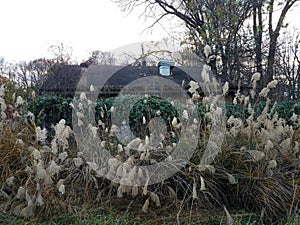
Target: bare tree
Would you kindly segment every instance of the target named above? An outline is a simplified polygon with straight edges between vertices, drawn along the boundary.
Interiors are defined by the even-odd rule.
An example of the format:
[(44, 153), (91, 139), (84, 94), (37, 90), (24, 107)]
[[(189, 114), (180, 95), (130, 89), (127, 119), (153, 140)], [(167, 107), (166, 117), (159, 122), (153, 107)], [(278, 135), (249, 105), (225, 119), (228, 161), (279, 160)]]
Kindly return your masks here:
[(300, 99), (300, 48), (299, 50), (300, 44), (300, 32), (295, 31), (290, 33), (286, 33), (279, 41), (280, 44), (277, 50), (275, 63), (274, 66), (274, 70), (275, 74), (277, 74), (276, 78), (280, 81), (279, 87), (279, 91), (283, 92), (285, 97), (289, 99)]
[(274, 27), (274, 16), (275, 10), (274, 8), (275, 0), (271, 0), (267, 3), (268, 15), (268, 24), (269, 44), (267, 60), (267, 66), (265, 76), (265, 83), (269, 82), (273, 79), (274, 73), (274, 67), (276, 51), (278, 43), (278, 40), (280, 33), (281, 30), (284, 25), (284, 21), (287, 14), (290, 9), (298, 0), (293, 0), (277, 1), (278, 6), (284, 5), (282, 6), (280, 13), (279, 18), (277, 22)]
[(7, 65), (6, 69), (6, 73), (8, 73), (10, 81), (17, 83), (20, 86), (26, 88), (31, 88), (38, 87), (41, 83), (47, 74), (49, 70), (54, 64), (52, 60), (41, 58), (42, 59), (38, 59), (27, 62), (21, 62)]
[(73, 52), (73, 48), (69, 46), (67, 46), (62, 43), (58, 44), (60, 45), (52, 45), (48, 48), (48, 52), (52, 55), (53, 61), (58, 64), (64, 64), (66, 65), (71, 63), (72, 56)]
[(116, 61), (116, 60), (114, 56), (111, 52), (105, 52), (98, 50), (96, 50), (91, 52), (89, 57), (87, 61), (88, 64), (105, 65), (115, 65)]
[[(204, 55), (203, 50), (205, 45), (210, 45), (212, 48), (212, 53), (210, 53), (216, 57), (211, 57), (209, 64), (215, 73), (221, 73), (225, 76), (233, 79), (237, 77), (238, 70), (240, 62), (239, 61), (239, 57), (234, 56), (240, 54), (241, 45), (239, 47), (238, 37), (240, 28), (242, 27), (244, 21), (251, 15), (252, 1), (244, 1), (232, 0), (228, 1), (220, 0), (148, 0), (139, 0), (135, 1), (129, 0), (121, 0), (117, 1), (122, 9), (126, 10), (130, 10), (141, 5), (145, 7), (144, 15), (148, 17), (156, 17), (158, 22), (167, 16), (173, 16), (183, 21), (188, 30), (187, 39), (192, 40), (195, 53), (200, 56)], [(217, 58), (221, 59), (221, 66), (217, 67)]]
[[(137, 7), (144, 6), (144, 16), (149, 17), (156, 18), (156, 23), (160, 21), (167, 16), (172, 16), (183, 21), (188, 30), (187, 40), (192, 40), (193, 47), (196, 54), (203, 57), (203, 49), (206, 44), (212, 46), (212, 56), (209, 64), (215, 73), (219, 73), (233, 81), (239, 79), (241, 72), (250, 71), (248, 67), (255, 67), (258, 72), (262, 73), (264, 83), (271, 81), (274, 75), (274, 68), (275, 56), (278, 43), (278, 39), (281, 31), (284, 26), (284, 21), (288, 12), (295, 4), (297, 0), (214, 0), (115, 0), (123, 10), (130, 11)], [(247, 36), (242, 35), (247, 24), (252, 24), (252, 30), (249, 26)], [(251, 55), (251, 62), (246, 66), (245, 62), (250, 59), (249, 52)], [(279, 18), (276, 22), (275, 10), (279, 14)], [(220, 59), (220, 66), (217, 66), (216, 58)], [(252, 22), (248, 23), (251, 16)], [(262, 18), (267, 15), (266, 19)]]

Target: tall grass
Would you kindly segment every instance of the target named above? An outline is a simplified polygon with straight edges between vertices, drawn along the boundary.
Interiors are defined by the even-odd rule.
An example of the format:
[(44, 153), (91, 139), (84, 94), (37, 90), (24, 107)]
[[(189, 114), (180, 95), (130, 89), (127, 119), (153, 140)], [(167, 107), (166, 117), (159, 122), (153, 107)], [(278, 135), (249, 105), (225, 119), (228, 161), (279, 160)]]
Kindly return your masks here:
[[(219, 108), (211, 103), (221, 96), (208, 97), (201, 100), (208, 110), (203, 121), (196, 117), (188, 131), (193, 134), (194, 129), (202, 128), (198, 140), (198, 147), (187, 164), (180, 170), (165, 180), (157, 183), (141, 185), (136, 181), (145, 179), (146, 174), (136, 169), (140, 165), (151, 165), (168, 158), (178, 143), (160, 143), (159, 151), (151, 151), (151, 137), (132, 139), (126, 146), (117, 141), (116, 134), (119, 128), (115, 126), (106, 127), (104, 121), (98, 121), (97, 127), (86, 120), (88, 111), (94, 109), (92, 104), (87, 104), (87, 109), (81, 106), (89, 101), (83, 93), (77, 101), (78, 105), (72, 105), (77, 117), (77, 127), (84, 137), (84, 142), (77, 143), (77, 134), (62, 120), (53, 126), (53, 134), (49, 141), (48, 131), (35, 125), (35, 120), (31, 112), (26, 111), (26, 103), (21, 96), (7, 96), (10, 90), (4, 90), (0, 97), (1, 108), (0, 153), (1, 184), (0, 201), (1, 210), (19, 217), (38, 218), (44, 215), (50, 216), (59, 213), (76, 213), (78, 206), (112, 208), (126, 213), (155, 214), (155, 212), (168, 211), (173, 212), (176, 223), (191, 222), (203, 215), (203, 210), (225, 209), (227, 219), (218, 223), (223, 224), (225, 220), (230, 224), (254, 224), (252, 217), (247, 223), (230, 212), (240, 210), (259, 215), (259, 221), (266, 224), (279, 223), (283, 217), (296, 218), (299, 213), (299, 169), (300, 115), (293, 114), (292, 124), (288, 124), (274, 112), (266, 93), (276, 86), (274, 81), (259, 93), (256, 93), (256, 84), (260, 77), (255, 73), (252, 80), (253, 86), (249, 96), (237, 93), (233, 103), (245, 106), (250, 114), (242, 118), (232, 116), (225, 122), (224, 141), (220, 144), (210, 140), (212, 123), (218, 115)], [(96, 154), (92, 150), (100, 146), (109, 150), (112, 158), (100, 158), (108, 163), (105, 169), (97, 167), (97, 163), (89, 161)], [(257, 97), (266, 98), (266, 105), (258, 116), (252, 106)], [(209, 146), (220, 149), (217, 155), (208, 155), (208, 164), (201, 163), (204, 155)], [(174, 120), (168, 125), (173, 127), (170, 132), (178, 131), (184, 121)], [(77, 223), (78, 218), (69, 219)], [(115, 159), (124, 162), (119, 165)], [(91, 154), (89, 159), (85, 157)]]

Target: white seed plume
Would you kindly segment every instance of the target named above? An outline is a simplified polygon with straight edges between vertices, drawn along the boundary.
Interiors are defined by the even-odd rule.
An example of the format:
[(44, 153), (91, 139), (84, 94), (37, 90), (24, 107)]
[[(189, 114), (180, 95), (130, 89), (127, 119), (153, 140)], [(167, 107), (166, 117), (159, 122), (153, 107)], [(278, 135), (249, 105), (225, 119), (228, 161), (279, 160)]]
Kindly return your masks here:
[(44, 204), (43, 199), (41, 193), (38, 193), (37, 197), (35, 202), (37, 206), (40, 206)]
[(270, 160), (268, 163), (267, 169), (268, 168), (269, 169), (273, 169), (277, 167), (277, 161), (275, 160)]
[(19, 106), (24, 104), (25, 102), (21, 96), (18, 96), (16, 102), (16, 106)]
[(177, 199), (177, 195), (173, 188), (172, 188), (169, 186), (168, 185), (169, 194), (172, 198)]
[(117, 149), (118, 147), (118, 153), (119, 153), (123, 152), (123, 148), (121, 144), (118, 144)]
[(97, 171), (98, 170), (98, 166), (97, 163), (93, 162), (87, 162), (88, 165), (90, 170)]
[(201, 70), (201, 75), (203, 82), (208, 83), (210, 82), (209, 73), (210, 69), (211, 70), (210, 66), (209, 66), (205, 64), (203, 67), (202, 72)]
[(193, 194), (192, 198), (195, 199), (197, 199), (198, 198), (197, 193), (197, 185), (194, 180), (193, 187)]
[(130, 142), (128, 143), (126, 147), (129, 149), (134, 149), (138, 148), (138, 147), (142, 141), (140, 138), (136, 138), (134, 139)]
[(36, 186), (36, 190), (38, 191), (42, 190), (41, 189), (40, 183), (37, 183)]
[(232, 174), (226, 173), (227, 176), (230, 184), (237, 184), (238, 183), (235, 178)]
[(138, 195), (139, 191), (139, 189), (138, 185), (134, 185), (132, 188), (132, 196), (134, 196), (134, 197)]
[(35, 117), (33, 113), (29, 111), (28, 110), (27, 117), (30, 118), (31, 121), (34, 121), (35, 119)]
[(33, 201), (31, 197), (28, 192), (28, 190), (26, 190), (25, 195), (26, 203), (27, 201), (27, 206), (29, 206), (33, 205)]
[(43, 163), (44, 162), (40, 161), (39, 162), (36, 166), (36, 176), (37, 180), (44, 180), (47, 175), (46, 170), (45, 171)]
[(210, 165), (199, 165), (198, 168), (198, 170), (202, 172), (207, 170), (208, 171), (213, 174), (217, 171), (216, 170), (214, 166)]
[(263, 97), (267, 97), (268, 94), (270, 90), (268, 87), (263, 88), (260, 92), (259, 95), (259, 96)]
[(12, 187), (14, 183), (15, 178), (12, 176), (10, 177), (8, 177), (5, 182), (9, 187)]
[(251, 78), (251, 82), (254, 81), (259, 81), (261, 77), (261, 74), (257, 72), (253, 74)]
[(201, 191), (205, 191), (206, 189), (205, 183), (204, 180), (202, 176), (200, 176), (200, 189)]
[(47, 172), (48, 172), (50, 176), (52, 176), (56, 174), (60, 171), (61, 167), (59, 165), (58, 166), (54, 160), (51, 160), (49, 167), (47, 168)]
[(237, 105), (237, 97), (234, 97), (233, 102), (234, 105)]
[(19, 199), (24, 199), (25, 197), (25, 188), (21, 186), (21, 188), (20, 186), (17, 192), (16, 198)]
[(136, 177), (137, 173), (137, 167), (135, 166), (129, 171), (128, 176), (128, 178), (132, 181), (134, 181)]
[(145, 160), (146, 152), (145, 152), (140, 155), (140, 159), (141, 161)]
[(61, 184), (58, 189), (58, 190), (62, 195), (65, 194), (65, 185), (63, 184)]
[(47, 137), (47, 134), (48, 132), (46, 128), (43, 128), (41, 132), (41, 141), (42, 143), (46, 141)]
[(77, 112), (76, 114), (78, 118), (79, 119), (83, 119), (84, 118), (84, 114), (80, 112)]
[(140, 180), (141, 179), (144, 177), (143, 170), (140, 168), (139, 167), (137, 176)]
[(182, 119), (189, 120), (189, 118), (187, 110), (183, 110), (182, 116), (184, 118)]
[(291, 138), (288, 138), (286, 139), (280, 143), (280, 147), (285, 151), (290, 149), (291, 142)]
[(267, 88), (272, 89), (270, 88), (275, 88), (277, 86), (278, 82), (277, 80), (274, 80), (272, 81), (267, 84)]
[(115, 168), (119, 165), (119, 161), (115, 158), (110, 158), (108, 161), (108, 165), (111, 167)]
[(226, 81), (223, 87), (223, 96), (224, 96), (228, 93), (229, 89), (229, 83)]
[(148, 212), (149, 204), (149, 197), (145, 202), (142, 208), (142, 210), (145, 214), (146, 213)]
[(147, 189), (148, 185), (149, 178), (146, 182), (145, 186), (143, 188), (143, 195), (147, 195), (148, 191)]
[(182, 80), (181, 87), (184, 88), (185, 84), (185, 80)]
[(256, 95), (256, 92), (254, 90), (250, 90), (250, 95), (252, 99), (254, 99)]
[(143, 116), (142, 121), (143, 124), (146, 124), (146, 120), (145, 116)]
[[(40, 160), (41, 159), (41, 155), (40, 151), (39, 151), (36, 149), (32, 147), (33, 149), (32, 154), (31, 152), (32, 157), (36, 160)], [(30, 148), (29, 150), (31, 150)]]
[(82, 165), (83, 161), (83, 159), (81, 158), (73, 158), (74, 163), (76, 167), (80, 167)]
[(83, 101), (87, 100), (87, 97), (85, 93), (83, 92), (81, 92), (80, 97), (80, 101)]
[(150, 143), (149, 136), (146, 136), (145, 139), (145, 146), (149, 146)]
[(117, 196), (118, 198), (122, 198), (123, 196), (123, 185), (120, 185), (117, 190)]
[(31, 94), (31, 95), (34, 100), (36, 96), (36, 92), (33, 90)]
[(209, 45), (205, 45), (204, 50), (204, 54), (207, 59), (212, 53), (211, 47)]
[(106, 142), (107, 141), (101, 141), (101, 144), (100, 144), (102, 148), (105, 148)]
[(81, 110), (83, 110), (83, 104), (81, 102), (78, 104), (78, 108)]
[(268, 140), (264, 148), (264, 151), (267, 152), (268, 152), (273, 149), (274, 145), (273, 145), (272, 141)]
[(153, 192), (151, 192), (150, 197), (151, 200), (155, 203), (156, 207), (160, 207), (161, 205), (160, 200), (157, 194)]
[(93, 85), (90, 85), (90, 91), (93, 92), (95, 91), (95, 89)]
[(93, 138), (96, 138), (97, 137), (97, 133), (98, 129), (97, 127), (92, 126), (92, 124), (89, 124), (88, 127), (90, 131), (92, 134)]
[(82, 120), (78, 118), (78, 126), (80, 127), (84, 125), (83, 121)]
[(68, 153), (66, 152), (61, 152), (60, 154), (59, 152), (58, 159), (61, 159), (59, 160), (63, 161), (68, 157)]
[(199, 84), (198, 83), (194, 81), (190, 81), (189, 84), (190, 88), (188, 90), (191, 94), (195, 93), (199, 87)]
[(115, 136), (115, 134), (116, 134), (118, 130), (118, 126), (114, 124), (113, 123), (110, 129), (110, 136)]
[(146, 150), (143, 144), (144, 143), (140, 143), (138, 147), (138, 152), (145, 152)]
[(166, 161), (172, 161), (172, 156), (170, 154), (166, 159)]
[(4, 97), (5, 95), (5, 85), (4, 84), (0, 86), (0, 97)]
[(58, 148), (57, 143), (55, 139), (54, 138), (51, 142), (51, 151), (55, 156), (57, 154), (58, 150)]
[(176, 128), (178, 125), (177, 118), (175, 116), (172, 121), (172, 126)]
[(117, 176), (124, 177), (126, 175), (126, 171), (123, 167), (123, 164), (120, 164), (118, 167), (116, 172)]
[(251, 157), (254, 162), (256, 162), (260, 160), (265, 157), (265, 153), (261, 151), (255, 150), (250, 150), (246, 151)]
[(231, 216), (229, 212), (225, 206), (224, 205), (224, 209), (226, 214), (227, 223), (225, 224), (230, 225), (234, 225), (234, 220)]

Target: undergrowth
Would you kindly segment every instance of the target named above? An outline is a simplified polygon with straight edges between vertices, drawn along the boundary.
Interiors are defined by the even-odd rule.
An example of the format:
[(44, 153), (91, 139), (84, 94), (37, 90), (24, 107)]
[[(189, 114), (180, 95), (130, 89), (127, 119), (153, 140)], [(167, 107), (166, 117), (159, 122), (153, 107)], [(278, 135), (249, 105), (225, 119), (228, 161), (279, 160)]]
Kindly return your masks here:
[[(299, 187), (300, 183), (299, 170), (300, 162), (299, 155), (300, 127), (299, 105), (295, 103), (293, 112), (286, 112), (281, 108), (289, 117), (288, 121), (275, 110), (277, 103), (272, 103), (265, 95), (265, 89), (256, 94), (255, 84), (249, 97), (237, 92), (233, 105), (243, 106), (247, 113), (226, 115), (222, 106), (217, 104), (227, 92), (217, 95), (200, 98), (196, 91), (198, 86), (195, 82), (191, 84), (191, 94), (196, 95), (187, 105), (167, 118), (163, 109), (157, 107), (138, 116), (145, 134), (132, 139), (122, 129), (128, 129), (129, 124), (107, 124), (103, 115), (97, 119), (97, 124), (90, 120), (94, 117), (95, 104), (91, 103), (84, 92), (73, 102), (65, 102), (71, 107), (73, 114), (72, 130), (63, 118), (56, 124), (50, 125), (53, 132), (49, 139), (49, 129), (39, 126), (33, 113), (28, 110), (27, 102), (20, 96), (8, 96), (9, 91), (5, 90), (1, 94), (0, 166), (1, 170), (0, 182), (1, 188), (0, 196), (1, 218), (5, 221), (5, 215), (14, 215), (18, 217), (38, 219), (44, 216), (51, 217), (58, 214), (73, 214), (77, 216), (54, 217), (53, 224), (66, 220), (80, 224), (84, 221), (114, 223), (107, 214), (103, 220), (95, 215), (91, 218), (86, 215), (78, 217), (78, 206), (99, 207), (116, 210), (124, 214), (135, 214), (145, 218), (163, 217), (168, 211), (173, 213), (172, 223), (192, 223), (204, 216), (203, 212), (222, 209), (224, 219), (209, 220), (210, 224), (252, 224), (267, 224), (282, 223), (282, 217), (291, 220), (299, 216)], [(155, 133), (151, 127), (152, 119), (158, 117), (167, 123), (160, 133)], [(189, 146), (191, 140), (197, 144), (191, 156), (182, 164), (181, 160)], [(266, 101), (259, 111), (252, 105), (257, 96), (264, 97)], [(153, 182), (152, 177), (164, 176), (171, 167), (176, 171), (162, 181)], [(159, 171), (151, 171), (143, 168), (161, 163), (166, 167), (161, 167)], [(253, 216), (239, 218), (234, 212), (243, 210)], [(200, 120), (197, 113), (199, 100), (205, 109)], [(105, 112), (114, 113), (114, 106), (110, 106)], [(166, 110), (171, 112), (175, 103), (171, 103)], [(122, 216), (122, 224), (132, 220)], [(259, 80), (258, 75), (253, 74), (253, 83)], [(143, 104), (152, 103), (146, 95)], [(118, 140), (123, 135), (127, 142), (123, 143)], [(270, 83), (267, 88), (274, 89), (274, 83)], [(104, 149), (110, 153), (104, 154)], [(32, 100), (36, 97), (33, 93)]]

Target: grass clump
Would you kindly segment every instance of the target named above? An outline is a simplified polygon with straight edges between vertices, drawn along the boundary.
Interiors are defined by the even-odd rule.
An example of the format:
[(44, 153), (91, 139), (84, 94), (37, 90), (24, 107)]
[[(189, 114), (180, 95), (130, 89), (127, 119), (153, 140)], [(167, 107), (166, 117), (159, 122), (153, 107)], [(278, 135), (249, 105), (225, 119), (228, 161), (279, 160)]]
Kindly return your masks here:
[[(128, 215), (144, 219), (160, 218), (159, 224), (164, 218), (166, 223), (196, 223), (206, 215), (206, 224), (249, 224), (262, 224), (283, 223), (282, 217), (295, 222), (299, 212), (299, 167), (300, 117), (295, 107), (288, 121), (275, 110), (277, 104), (273, 104), (267, 98), (261, 111), (252, 106), (256, 95), (264, 96), (252, 89), (249, 97), (237, 93), (233, 105), (247, 108), (247, 113), (240, 112), (227, 115), (218, 103), (223, 95), (211, 96), (201, 99), (194, 97), (195, 105), (191, 102), (180, 112), (172, 113), (172, 118), (165, 117), (161, 119), (168, 122), (166, 130), (161, 133), (151, 132), (151, 118), (159, 117), (163, 110), (147, 98), (142, 100), (155, 105), (155, 115), (139, 115), (142, 125), (140, 129), (148, 131), (139, 137), (130, 138), (123, 133), (123, 127), (107, 123), (104, 113), (95, 121), (90, 112), (95, 109), (95, 105), (91, 104), (84, 93), (81, 97), (68, 105), (74, 111), (72, 129), (64, 118), (50, 127), (53, 131), (50, 137), (47, 128), (38, 126), (32, 113), (26, 111), (26, 104), (21, 97), (13, 98), (9, 102), (1, 95), (0, 165), (1, 171), (0, 182), (1, 186), (0, 197), (1, 218), (5, 221), (8, 214), (36, 222), (44, 221), (51, 218), (48, 222), (54, 224), (64, 223), (81, 224), (87, 223), (116, 224), (134, 223)], [(175, 156), (183, 157), (191, 140), (195, 140), (196, 147), (191, 156), (183, 162)], [(162, 181), (152, 182), (151, 177), (165, 174), (171, 166), (176, 171)], [(208, 218), (206, 212), (215, 210), (221, 212), (224, 220)], [(165, 167), (155, 173), (142, 167), (155, 165), (161, 162)], [(201, 101), (202, 106), (201, 113), (202, 119), (192, 113), (199, 110), (197, 101)], [(118, 217), (106, 211), (112, 209), (125, 216)], [(88, 211), (97, 207), (105, 209), (104, 213)], [(242, 210), (252, 215), (240, 217), (238, 212)], [(119, 139), (122, 135), (129, 140), (123, 144)], [(173, 112), (172, 104), (168, 104), (165, 109)], [(87, 211), (78, 209), (80, 205), (86, 207)], [(112, 106), (105, 111), (113, 114)], [(171, 216), (166, 218), (166, 212), (170, 212)], [(184, 129), (188, 135), (180, 133)], [(140, 101), (138, 106), (144, 105)], [(165, 141), (167, 136), (172, 137)], [(153, 112), (148, 110), (143, 113)]]

